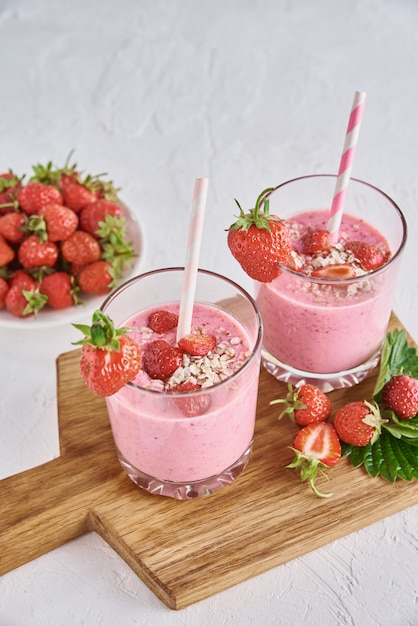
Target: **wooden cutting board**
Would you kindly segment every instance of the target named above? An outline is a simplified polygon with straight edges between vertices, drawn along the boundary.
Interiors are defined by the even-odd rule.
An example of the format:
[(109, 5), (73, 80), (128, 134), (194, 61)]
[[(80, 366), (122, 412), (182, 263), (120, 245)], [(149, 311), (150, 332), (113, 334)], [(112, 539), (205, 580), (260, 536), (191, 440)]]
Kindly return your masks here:
[[(389, 483), (380, 478), (371, 478), (360, 468), (353, 468), (345, 458), (328, 475), (330, 480), (320, 479), (317, 487), (334, 492), (333, 498), (318, 499), (292, 469), (285, 468), (294, 455), (289, 449), (297, 428), (288, 420), (277, 421), (278, 408), (269, 406), (270, 400), (286, 395), (286, 386), (278, 382), (263, 370), (261, 374), (254, 448), (249, 465), (235, 483), (202, 500), (178, 501), (146, 493), (137, 488), (122, 471), (116, 458), (104, 400), (93, 395), (84, 385), (78, 373), (79, 349), (62, 355), (57, 359), (57, 381), (61, 456), (45, 464), (0, 481), (0, 575), (10, 571), (90, 531), (98, 532), (132, 568), (150, 589), (171, 609), (180, 609), (364, 527), (385, 517), (418, 503), (418, 481)], [(354, 399), (371, 398), (377, 371), (355, 388), (335, 391), (330, 396), (335, 408)], [(390, 328), (402, 326), (393, 315)]]

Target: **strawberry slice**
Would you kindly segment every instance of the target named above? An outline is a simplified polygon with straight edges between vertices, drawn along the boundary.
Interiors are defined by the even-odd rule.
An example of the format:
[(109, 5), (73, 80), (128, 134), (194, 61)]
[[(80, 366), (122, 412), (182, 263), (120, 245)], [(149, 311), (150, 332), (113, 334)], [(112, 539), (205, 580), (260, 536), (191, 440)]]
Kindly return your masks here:
[(377, 246), (371, 243), (360, 241), (350, 241), (345, 244), (346, 250), (349, 250), (356, 258), (364, 270), (369, 271), (375, 270), (382, 266), (385, 262), (387, 260), (381, 249)]
[(330, 280), (341, 280), (354, 278), (356, 276), (356, 272), (353, 266), (349, 264), (335, 264), (319, 268), (313, 271), (311, 275), (314, 277)]
[(158, 310), (151, 313), (148, 319), (148, 327), (155, 332), (161, 334), (169, 331), (177, 327), (178, 321), (178, 315), (174, 313), (169, 312), (165, 310)]
[[(208, 394), (196, 394), (181, 398), (177, 397), (174, 401), (177, 406), (186, 417), (194, 417), (205, 413), (210, 404), (210, 398)], [(199, 384), (192, 381), (184, 381), (170, 389), (171, 392), (184, 393), (200, 390), (202, 388)]]
[(213, 351), (216, 346), (216, 337), (213, 335), (209, 335), (202, 333), (193, 333), (185, 336), (179, 340), (178, 345), (182, 351), (193, 356), (206, 356), (208, 353)]
[(336, 465), (341, 457), (341, 445), (336, 431), (332, 424), (325, 422), (310, 424), (301, 429), (294, 439), (293, 448), (296, 454), (295, 458), (288, 467), (299, 469), (302, 481), (308, 480), (312, 490), (318, 497), (328, 497), (332, 495), (319, 492), (315, 485), (318, 470), (322, 471)]
[(144, 349), (144, 369), (152, 379), (158, 379), (166, 382), (182, 364), (183, 354), (181, 350), (175, 346), (172, 346), (162, 339), (150, 342)]
[(302, 242), (303, 248), (303, 253), (309, 255), (313, 255), (324, 252), (328, 252), (331, 247), (331, 240), (329, 232), (324, 230), (316, 230), (307, 233), (303, 238)]

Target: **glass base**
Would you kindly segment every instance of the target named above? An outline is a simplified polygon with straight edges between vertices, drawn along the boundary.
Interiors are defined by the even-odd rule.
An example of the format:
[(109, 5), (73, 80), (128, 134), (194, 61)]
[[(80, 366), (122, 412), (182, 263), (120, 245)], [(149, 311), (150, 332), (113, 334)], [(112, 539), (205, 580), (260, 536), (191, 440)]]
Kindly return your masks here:
[(168, 481), (152, 477), (142, 472), (133, 466), (118, 452), (118, 457), (122, 467), (134, 483), (141, 488), (150, 493), (173, 498), (179, 500), (186, 500), (206, 497), (225, 486), (230, 484), (238, 477), (248, 464), (252, 448), (252, 441), (249, 446), (236, 462), (221, 473), (208, 478), (195, 481), (183, 482), (176, 482)]
[(261, 358), (262, 363), (266, 370), (279, 381), (290, 383), (296, 386), (300, 386), (304, 384), (311, 384), (316, 386), (326, 393), (342, 388), (351, 387), (361, 382), (378, 364), (380, 357), (380, 350), (376, 353), (366, 362), (357, 367), (352, 369), (334, 373), (321, 374), (302, 371), (291, 367), (281, 362), (263, 348)]

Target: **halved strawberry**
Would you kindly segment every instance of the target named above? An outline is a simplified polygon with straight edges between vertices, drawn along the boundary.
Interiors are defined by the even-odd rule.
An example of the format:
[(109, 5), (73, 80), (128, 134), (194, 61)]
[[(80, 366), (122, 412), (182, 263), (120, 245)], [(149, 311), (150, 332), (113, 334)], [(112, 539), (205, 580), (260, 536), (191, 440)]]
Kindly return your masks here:
[(309, 255), (316, 255), (316, 254), (329, 251), (331, 247), (331, 238), (329, 232), (324, 230), (315, 230), (307, 233), (302, 239), (303, 253)]
[(194, 356), (206, 356), (208, 353), (213, 351), (216, 346), (216, 337), (213, 335), (209, 335), (198, 332), (186, 335), (178, 341), (179, 348), (184, 352)]
[(382, 266), (387, 260), (387, 258), (380, 248), (374, 244), (361, 241), (348, 241), (345, 245), (345, 249), (351, 251), (364, 270), (369, 271), (375, 270)]
[[(193, 417), (205, 413), (210, 404), (210, 399), (209, 395), (200, 393), (201, 394), (191, 394), (186, 397), (182, 398), (177, 397), (174, 401), (177, 406), (186, 417)], [(173, 387), (168, 391), (179, 393), (186, 393), (200, 390), (201, 386), (197, 383), (190, 381), (185, 381)]]
[(157, 310), (150, 314), (147, 324), (150, 329), (159, 334), (167, 332), (177, 327), (178, 323), (178, 315), (174, 313), (164, 310)]
[(173, 375), (177, 368), (181, 366), (183, 358), (183, 354), (181, 350), (175, 346), (172, 346), (164, 340), (156, 340), (147, 344), (144, 350), (144, 369), (151, 378), (161, 380), (165, 382)]
[(356, 276), (356, 272), (354, 268), (349, 264), (334, 264), (315, 269), (311, 275), (318, 278), (329, 280), (345, 280), (353, 278)]
[(318, 471), (323, 471), (336, 465), (339, 461), (341, 457), (341, 445), (336, 431), (332, 424), (325, 422), (310, 424), (301, 429), (294, 439), (293, 446), (296, 455), (292, 463), (287, 466), (291, 468), (299, 469), (302, 481), (308, 480), (312, 490), (318, 497), (328, 497), (332, 495), (331, 493), (324, 494), (318, 491), (315, 484)]

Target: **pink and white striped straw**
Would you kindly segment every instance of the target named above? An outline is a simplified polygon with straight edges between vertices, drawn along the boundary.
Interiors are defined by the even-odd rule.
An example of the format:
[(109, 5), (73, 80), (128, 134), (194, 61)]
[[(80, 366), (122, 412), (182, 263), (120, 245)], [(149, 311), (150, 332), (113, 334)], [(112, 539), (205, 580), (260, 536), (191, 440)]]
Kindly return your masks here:
[(178, 326), (177, 331), (177, 341), (186, 335), (190, 333), (195, 294), (200, 251), (207, 195), (208, 183), (208, 178), (196, 178), (194, 189), (191, 215), (189, 228), (185, 267), (181, 295)]
[(345, 199), (348, 188), (360, 128), (366, 96), (364, 92), (355, 91), (353, 103), (346, 133), (335, 189), (327, 225), (327, 229), (330, 234), (332, 243), (336, 243), (339, 238), (339, 234)]

